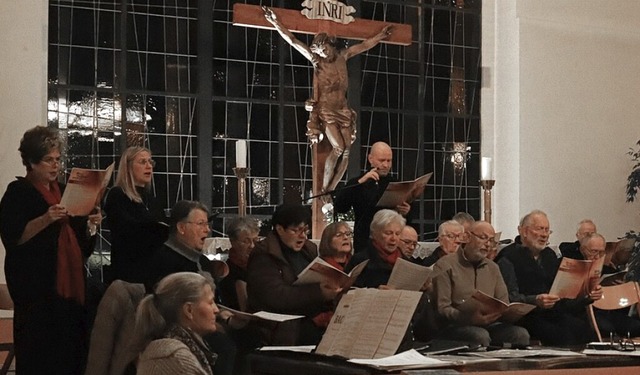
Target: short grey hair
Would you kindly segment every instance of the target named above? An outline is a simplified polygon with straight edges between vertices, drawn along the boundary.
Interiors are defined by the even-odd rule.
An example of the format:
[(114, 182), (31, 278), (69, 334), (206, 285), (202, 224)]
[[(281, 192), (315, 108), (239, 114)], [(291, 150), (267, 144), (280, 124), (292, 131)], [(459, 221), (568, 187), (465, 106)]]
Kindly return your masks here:
[(241, 233), (245, 232), (248, 233), (255, 233), (259, 232), (258, 222), (254, 219), (246, 216), (244, 217), (238, 217), (233, 219), (228, 223), (227, 228), (227, 234), (230, 240), (237, 240)]
[(402, 215), (395, 211), (390, 209), (382, 209), (375, 214), (370, 225), (370, 235), (372, 238), (372, 234), (377, 232), (383, 229), (390, 223), (398, 223), (403, 228), (406, 224), (406, 219)]
[(544, 211), (537, 209), (532, 211), (527, 214), (521, 219), (520, 224), (521, 227), (525, 227), (531, 224), (531, 220), (532, 221), (534, 216), (543, 216), (548, 219), (547, 215)]
[(585, 224), (590, 224), (596, 227), (596, 225), (592, 219), (582, 219), (578, 224), (576, 229), (578, 233), (579, 232), (582, 225)]
[(453, 220), (461, 224), (468, 223), (466, 222), (471, 223), (475, 222), (475, 220), (472, 215), (466, 212), (458, 212), (453, 216), (451, 220)]
[(440, 236), (444, 235), (444, 231), (448, 228), (455, 227), (459, 229), (463, 232), (464, 232), (464, 225), (457, 221), (452, 219), (441, 223), (438, 229), (438, 236)]

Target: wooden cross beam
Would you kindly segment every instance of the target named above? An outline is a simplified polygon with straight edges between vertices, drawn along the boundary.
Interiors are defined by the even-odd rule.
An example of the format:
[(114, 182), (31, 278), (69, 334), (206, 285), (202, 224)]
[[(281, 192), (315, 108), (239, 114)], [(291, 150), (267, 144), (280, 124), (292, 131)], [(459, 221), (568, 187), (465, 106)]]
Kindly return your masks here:
[[(393, 25), (393, 30), (389, 37), (380, 42), (385, 43), (408, 46), (412, 41), (412, 34), (411, 25), (354, 18), (354, 22), (343, 24), (328, 20), (312, 20), (307, 18), (298, 10), (278, 8), (273, 8), (283, 26), (295, 33), (316, 34), (323, 32), (340, 38), (360, 40), (364, 40), (378, 33), (384, 26)], [(266, 19), (261, 6), (236, 3), (233, 8), (233, 25), (240, 26), (276, 30)]]

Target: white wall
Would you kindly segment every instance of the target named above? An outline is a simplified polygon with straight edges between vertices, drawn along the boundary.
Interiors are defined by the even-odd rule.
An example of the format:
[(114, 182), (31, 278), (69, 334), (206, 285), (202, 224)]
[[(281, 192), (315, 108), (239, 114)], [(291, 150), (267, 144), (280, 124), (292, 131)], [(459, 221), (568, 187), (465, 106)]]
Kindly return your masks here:
[[(21, 137), (25, 130), (36, 125), (46, 125), (47, 67), (47, 41), (48, 9), (46, 0), (0, 0), (0, 67), (0, 195), (4, 193), (7, 185), (17, 176), (23, 176), (25, 172), (17, 150)], [(0, 242), (0, 264), (4, 264), (4, 248)], [(4, 281), (4, 267), (0, 268), (0, 279)]]
[(518, 218), (537, 207), (548, 212), (553, 231), (552, 242), (573, 241), (576, 223), (584, 218), (592, 218), (598, 225), (599, 231), (612, 241), (629, 229), (640, 230), (640, 204), (625, 204), (625, 183), (632, 164), (626, 153), (640, 137), (640, 122), (637, 115), (640, 104), (637, 94), (640, 83), (640, 64), (636, 61), (640, 53), (640, 34), (635, 17), (640, 13), (640, 2), (628, 0), (614, 0), (604, 3), (593, 0), (520, 0), (516, 2), (499, 0), (484, 2), (483, 66), (494, 75), (483, 91), (484, 156), (493, 156), (496, 161), (496, 185), (494, 193), (494, 225), (508, 237), (515, 236)]

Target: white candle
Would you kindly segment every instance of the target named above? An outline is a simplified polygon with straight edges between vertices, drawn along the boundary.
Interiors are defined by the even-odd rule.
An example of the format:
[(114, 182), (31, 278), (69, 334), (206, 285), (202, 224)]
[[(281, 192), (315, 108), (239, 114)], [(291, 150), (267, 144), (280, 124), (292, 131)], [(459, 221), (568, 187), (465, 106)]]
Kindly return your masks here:
[(492, 159), (489, 157), (482, 157), (481, 164), (481, 180), (491, 180), (493, 179), (492, 166)]
[(246, 168), (247, 166), (247, 154), (246, 141), (244, 140), (237, 140), (236, 143), (236, 167), (239, 168)]

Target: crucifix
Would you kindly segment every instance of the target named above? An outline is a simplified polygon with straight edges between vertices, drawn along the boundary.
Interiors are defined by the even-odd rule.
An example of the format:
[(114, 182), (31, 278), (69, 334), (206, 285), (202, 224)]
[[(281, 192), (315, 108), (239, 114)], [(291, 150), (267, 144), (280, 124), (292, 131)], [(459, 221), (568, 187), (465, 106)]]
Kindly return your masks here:
[[(335, 188), (347, 169), (350, 146), (356, 140), (356, 113), (349, 107), (346, 96), (348, 85), (347, 59), (371, 49), (379, 43), (389, 43), (407, 45), (411, 44), (411, 26), (370, 20), (356, 19), (350, 16), (355, 9), (333, 0), (307, 0), (302, 4), (305, 8), (302, 12), (286, 9), (264, 7), (234, 3), (233, 23), (240, 26), (274, 29), (292, 46), (313, 64), (314, 70), (312, 97), (305, 102), (305, 109), (310, 112), (306, 134), (312, 147), (312, 170), (313, 180), (312, 187), (313, 195), (321, 198), (312, 200), (312, 238), (319, 238), (325, 225), (322, 205), (331, 201), (330, 194)], [(335, 48), (335, 37), (363, 40), (362, 42), (340, 50)], [(315, 34), (313, 41), (309, 47), (294, 36), (294, 32), (298, 33)]]

